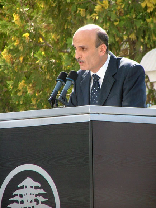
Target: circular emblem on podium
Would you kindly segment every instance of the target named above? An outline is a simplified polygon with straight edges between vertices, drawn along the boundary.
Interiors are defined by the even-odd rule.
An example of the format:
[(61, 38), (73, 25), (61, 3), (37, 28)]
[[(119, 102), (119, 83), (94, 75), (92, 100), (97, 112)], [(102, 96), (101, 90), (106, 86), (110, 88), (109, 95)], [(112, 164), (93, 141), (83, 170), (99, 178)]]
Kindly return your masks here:
[(42, 168), (36, 165), (32, 164), (25, 164), (17, 167), (9, 173), (9, 174), (5, 179), (1, 187), (0, 192), (0, 208), (4, 206), (10, 208), (16, 208), (21, 207), (19, 208), (29, 207), (38, 208), (36, 207), (43, 208), (52, 208), (57, 207), (55, 208), (60, 208), (60, 201), (57, 189), (55, 184), (50, 175)]

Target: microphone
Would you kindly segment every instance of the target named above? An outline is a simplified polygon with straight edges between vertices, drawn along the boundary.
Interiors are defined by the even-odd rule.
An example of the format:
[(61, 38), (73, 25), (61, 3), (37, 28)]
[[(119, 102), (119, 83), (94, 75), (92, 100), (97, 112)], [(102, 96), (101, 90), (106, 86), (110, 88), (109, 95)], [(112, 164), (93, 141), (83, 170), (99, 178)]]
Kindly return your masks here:
[(78, 75), (76, 71), (71, 71), (67, 77), (66, 79), (66, 83), (58, 99), (62, 104), (66, 105), (67, 103), (66, 95), (68, 90), (73, 83), (74, 85), (74, 83), (76, 80)]
[(65, 72), (61, 72), (57, 78), (56, 80), (57, 82), (54, 89), (51, 94), (48, 100), (52, 107), (54, 106), (52, 105), (54, 105), (56, 101), (56, 97), (58, 92), (62, 86), (62, 85), (66, 83), (66, 78), (68, 74)]

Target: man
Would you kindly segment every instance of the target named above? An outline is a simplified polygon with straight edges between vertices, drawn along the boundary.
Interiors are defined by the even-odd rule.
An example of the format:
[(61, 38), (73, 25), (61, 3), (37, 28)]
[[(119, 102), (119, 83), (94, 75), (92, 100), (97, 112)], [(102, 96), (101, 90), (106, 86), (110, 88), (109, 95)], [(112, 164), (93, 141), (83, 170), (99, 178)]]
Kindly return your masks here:
[[(145, 74), (144, 70), (142, 66), (136, 62), (125, 58), (117, 57), (108, 50), (108, 36), (105, 30), (98, 26), (99, 25), (90, 24), (82, 27), (78, 29), (75, 33), (73, 37), (73, 45), (75, 49), (75, 57), (78, 62), (80, 66), (80, 70), (78, 72), (78, 76), (76, 81), (67, 106), (99, 105), (104, 106), (133, 107), (146, 107), (146, 95), (145, 78)], [(94, 75), (98, 77), (98, 81), (92, 79)], [(100, 86), (92, 88), (95, 83)], [(96, 96), (92, 95), (92, 92), (97, 95)]]

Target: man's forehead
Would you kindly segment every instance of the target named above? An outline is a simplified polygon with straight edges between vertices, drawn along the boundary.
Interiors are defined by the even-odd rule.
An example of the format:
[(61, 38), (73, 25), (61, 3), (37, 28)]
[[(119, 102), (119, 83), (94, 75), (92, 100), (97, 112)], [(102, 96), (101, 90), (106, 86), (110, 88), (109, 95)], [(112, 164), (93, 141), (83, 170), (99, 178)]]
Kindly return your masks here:
[(81, 30), (79, 31), (78, 31), (74, 34), (73, 39), (73, 44), (77, 44), (81, 46), (84, 46), (88, 44), (88, 43), (95, 42), (96, 36), (94, 32), (90, 32), (87, 30)]
[(80, 40), (79, 38), (79, 40), (73, 39), (72, 46), (78, 48), (85, 48), (89, 47), (89, 45), (93, 42), (94, 44), (93, 40), (91, 43), (91, 41), (87, 41), (84, 39)]
[(94, 29), (80, 29), (76, 31), (74, 35), (74, 37), (79, 36), (83, 36), (86, 37), (84, 36), (88, 37), (86, 36), (92, 37), (90, 36), (95, 36), (96, 32), (96, 30)]

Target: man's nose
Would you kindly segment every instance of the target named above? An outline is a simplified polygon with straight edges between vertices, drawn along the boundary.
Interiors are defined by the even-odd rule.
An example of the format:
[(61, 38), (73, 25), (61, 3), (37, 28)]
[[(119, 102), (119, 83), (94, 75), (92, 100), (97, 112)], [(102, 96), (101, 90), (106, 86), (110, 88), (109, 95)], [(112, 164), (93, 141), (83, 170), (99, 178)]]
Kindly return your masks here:
[(80, 51), (76, 50), (75, 53), (75, 57), (76, 59), (80, 59), (81, 58), (81, 54)]

